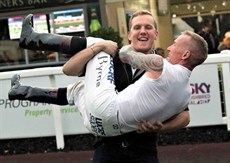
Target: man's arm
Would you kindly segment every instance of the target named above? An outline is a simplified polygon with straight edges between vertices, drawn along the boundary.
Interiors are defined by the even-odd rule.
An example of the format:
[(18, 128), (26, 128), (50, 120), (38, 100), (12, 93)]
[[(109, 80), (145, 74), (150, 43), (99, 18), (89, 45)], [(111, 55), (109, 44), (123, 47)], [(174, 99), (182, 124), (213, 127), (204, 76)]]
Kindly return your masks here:
[(187, 126), (189, 124), (190, 120), (190, 118), (189, 111), (184, 111), (180, 113), (171, 119), (168, 120), (163, 123), (163, 127), (159, 130), (162, 131), (166, 132), (173, 131), (179, 129), (180, 129)]
[(94, 57), (94, 51), (93, 47), (89, 47), (85, 49), (76, 54), (67, 61), (63, 66), (62, 70), (64, 74), (71, 76), (80, 76), (84, 71), (84, 69), (87, 63), (90, 59)]
[(83, 73), (85, 65), (87, 64), (87, 62), (97, 54), (102, 51), (103, 51), (113, 56), (116, 53), (117, 49), (117, 43), (107, 40), (102, 40), (83, 50), (71, 57), (70, 60), (65, 63), (62, 70), (63, 70), (64, 74), (71, 76), (79, 76)]
[(152, 71), (156, 72), (161, 72), (163, 69), (163, 57), (159, 55), (151, 54), (146, 55), (146, 54), (139, 52), (134, 51), (130, 45), (128, 45), (123, 47), (122, 47), (119, 52), (119, 56), (120, 60), (124, 63), (126, 63), (130, 64), (133, 68), (138, 69), (144, 69), (148, 71), (154, 70)]
[(172, 118), (162, 123), (158, 121), (157, 120), (154, 124), (150, 123), (152, 122), (146, 121), (140, 124), (138, 129), (137, 131), (138, 133), (153, 132), (166, 132), (173, 131), (179, 129), (180, 129), (187, 126), (188, 125), (190, 121), (190, 117), (189, 112), (190, 111), (186, 110), (178, 114)]

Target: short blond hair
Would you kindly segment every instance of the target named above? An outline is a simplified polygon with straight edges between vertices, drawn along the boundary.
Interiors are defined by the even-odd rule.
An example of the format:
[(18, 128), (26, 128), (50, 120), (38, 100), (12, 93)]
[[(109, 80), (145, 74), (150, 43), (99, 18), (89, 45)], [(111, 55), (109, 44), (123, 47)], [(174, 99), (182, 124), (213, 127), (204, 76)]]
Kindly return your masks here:
[(189, 60), (189, 63), (192, 68), (196, 67), (196, 66), (201, 64), (207, 59), (208, 53), (208, 45), (206, 41), (199, 35), (191, 31), (185, 31), (181, 34), (189, 36), (191, 39), (191, 45), (189, 50), (190, 50), (192, 54)]
[[(129, 20), (129, 31), (131, 29), (132, 25), (132, 20), (136, 17), (142, 15), (150, 15), (152, 17), (154, 16), (151, 14), (152, 13), (146, 10), (141, 10), (139, 11), (138, 11), (132, 14), (132, 15)], [(155, 29), (157, 30), (157, 24), (155, 20), (153, 19)]]

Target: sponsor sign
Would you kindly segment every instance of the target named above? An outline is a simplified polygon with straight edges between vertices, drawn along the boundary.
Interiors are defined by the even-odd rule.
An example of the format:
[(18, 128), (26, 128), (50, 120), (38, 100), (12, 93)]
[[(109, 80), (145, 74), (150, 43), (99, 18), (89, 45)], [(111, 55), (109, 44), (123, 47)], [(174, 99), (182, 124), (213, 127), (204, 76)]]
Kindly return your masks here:
[[(17, 100), (11, 101), (8, 98), (8, 92), (10, 89), (10, 78), (0, 79), (0, 85), (0, 139), (21, 138), (30, 137), (55, 136), (55, 129), (54, 118), (53, 105), (51, 104), (41, 103), (26, 101)], [(84, 127), (82, 118), (78, 110), (75, 106), (70, 106), (61, 106), (60, 108), (62, 129), (64, 135), (77, 134), (75, 133), (81, 134), (88, 133), (88, 130)], [(51, 82), (48, 75), (39, 75), (39, 70), (37, 71), (35, 76), (33, 71), (25, 76), (25, 72), (29, 73), (29, 70), (28, 70), (17, 73), (21, 75), (21, 83), (24, 85), (28, 85), (36, 87), (48, 88), (52, 86)], [(77, 81), (83, 79), (75, 77), (68, 77), (62, 74), (55, 74), (54, 76), (56, 81), (55, 85), (58, 87), (65, 87), (69, 84), (75, 83)], [(49, 70), (44, 70), (45, 71), (51, 71)]]
[(221, 101), (220, 96), (219, 82), (218, 73), (218, 69), (217, 64), (204, 64), (195, 68), (192, 73), (190, 80), (190, 85), (192, 90), (192, 94), (191, 99), (189, 106), (190, 116), (190, 122), (189, 126), (197, 126), (214, 125), (221, 124), (223, 120), (222, 119)]

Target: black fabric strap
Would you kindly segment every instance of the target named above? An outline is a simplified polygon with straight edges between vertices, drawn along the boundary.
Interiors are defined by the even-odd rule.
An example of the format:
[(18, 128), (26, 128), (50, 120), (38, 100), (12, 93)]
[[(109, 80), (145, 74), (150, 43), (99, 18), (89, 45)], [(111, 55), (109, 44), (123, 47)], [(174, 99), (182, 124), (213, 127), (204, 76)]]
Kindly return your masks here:
[(58, 100), (59, 102), (58, 101), (59, 105), (67, 105), (68, 104), (67, 97), (67, 88), (58, 88), (57, 98), (57, 102)]
[(69, 53), (73, 55), (74, 55), (78, 52), (79, 52), (84, 49), (85, 49), (87, 45), (87, 41), (86, 38), (77, 36), (73, 36), (71, 42), (70, 48), (70, 52)]

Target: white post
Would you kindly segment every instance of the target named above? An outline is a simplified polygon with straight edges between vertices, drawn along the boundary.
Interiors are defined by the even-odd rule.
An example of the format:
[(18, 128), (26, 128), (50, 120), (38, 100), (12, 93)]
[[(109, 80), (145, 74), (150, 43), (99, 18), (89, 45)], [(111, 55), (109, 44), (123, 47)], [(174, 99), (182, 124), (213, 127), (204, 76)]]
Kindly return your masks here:
[(230, 130), (230, 55), (229, 57), (229, 62), (227, 63), (223, 63), (222, 66), (223, 77), (224, 89), (225, 105), (226, 110), (226, 114), (227, 126), (229, 132)]
[[(56, 138), (57, 149), (63, 149), (64, 147), (64, 138), (62, 126), (62, 122), (61, 115), (60, 106), (58, 105), (52, 105), (52, 109), (54, 121), (55, 132)], [(52, 87), (56, 87), (56, 83), (55, 76), (53, 75), (49, 75), (50, 80)]]

